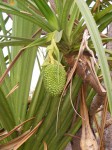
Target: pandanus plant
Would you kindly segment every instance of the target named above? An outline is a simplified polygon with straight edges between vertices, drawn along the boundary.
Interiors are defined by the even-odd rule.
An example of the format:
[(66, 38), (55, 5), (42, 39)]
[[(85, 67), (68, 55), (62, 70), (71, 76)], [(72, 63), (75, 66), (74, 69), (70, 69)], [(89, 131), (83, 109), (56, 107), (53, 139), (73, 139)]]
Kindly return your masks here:
[[(92, 147), (94, 150), (101, 149), (103, 145), (103, 134), (106, 122), (106, 115), (107, 109), (112, 114), (112, 84), (110, 72), (111, 69), (112, 51), (106, 48), (107, 43), (112, 40), (103, 32), (112, 21), (112, 6), (111, 1), (107, 0), (100, 1), (88, 0), (39, 0), (14, 0), (4, 1), (0, 0), (0, 29), (1, 31), (0, 40), (0, 117), (1, 135), (0, 142), (0, 149), (3, 150), (15, 149), (26, 150), (48, 150), (64, 150), (66, 146), (72, 139), (82, 126), (82, 133), (80, 141), (81, 149), (89, 149)], [(29, 96), (35, 61), (38, 65), (39, 69), (37, 69), (39, 77), (33, 94), (29, 102)], [(96, 117), (96, 113), (100, 106), (103, 106), (102, 113), (100, 116), (101, 120), (99, 125), (99, 117)], [(43, 65), (40, 65), (40, 52), (42, 55), (42, 48), (45, 49)], [(8, 30), (6, 26), (7, 22), (11, 19), (12, 21), (12, 25)], [(7, 14), (6, 18), (3, 17)], [(98, 143), (98, 138), (100, 142)]]

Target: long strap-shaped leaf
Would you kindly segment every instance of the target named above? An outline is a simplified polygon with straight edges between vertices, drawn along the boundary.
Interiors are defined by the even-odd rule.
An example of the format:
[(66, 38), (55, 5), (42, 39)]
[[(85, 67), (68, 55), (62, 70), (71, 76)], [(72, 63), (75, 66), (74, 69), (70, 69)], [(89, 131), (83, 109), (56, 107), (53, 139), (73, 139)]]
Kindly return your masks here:
[(108, 13), (103, 17), (100, 19), (99, 19), (98, 23), (100, 23), (100, 24), (99, 28), (98, 28), (101, 33), (112, 21), (112, 12), (111, 12), (109, 13)]
[(85, 1), (83, 0), (76, 0), (76, 2), (86, 22), (87, 27), (89, 31), (94, 45), (96, 52), (98, 55), (98, 57), (99, 61), (103, 76), (105, 85), (107, 92), (109, 104), (110, 110), (112, 115), (112, 84), (110, 76), (109, 68), (107, 63), (107, 59), (106, 58), (105, 53), (101, 40), (98, 29), (97, 28), (96, 24), (90, 11)]
[(64, 32), (63, 38), (66, 39), (64, 40), (68, 42), (68, 37), (67, 36), (68, 32), (67, 28), (68, 29), (67, 27), (69, 15), (71, 7), (73, 3), (73, 0), (67, 1), (69, 0), (67, 0), (64, 5), (63, 10), (62, 16), (60, 17), (62, 17), (61, 20), (61, 26), (62, 30), (64, 30), (63, 34)]
[(4, 12), (15, 15), (19, 16), (25, 19), (30, 21), (31, 22), (40, 26), (41, 28), (42, 26), (42, 29), (48, 32), (55, 30), (54, 29), (52, 26), (39, 15), (37, 13), (36, 18), (36, 19), (31, 15), (33, 14), (28, 14), (23, 12), (19, 10), (15, 7), (13, 7), (7, 4), (0, 2), (0, 9), (3, 13)]
[(9, 131), (10, 130), (15, 126), (14, 115), (13, 117), (12, 110), (10, 108), (10, 107), (7, 100), (4, 95), (4, 94), (0, 88), (0, 121), (4, 128)]
[(96, 21), (97, 21), (102, 18), (103, 18), (103, 15), (104, 17), (107, 13), (112, 12), (112, 5), (109, 6), (100, 12), (96, 13), (94, 17)]
[(52, 26), (55, 26), (55, 29), (58, 30), (58, 22), (55, 14), (54, 14), (49, 6), (45, 0), (34, 0), (34, 1), (38, 7), (41, 12)]
[(54, 0), (55, 2), (56, 7), (56, 11), (58, 15), (59, 22), (61, 23), (61, 19), (63, 10), (63, 1), (58, 0)]

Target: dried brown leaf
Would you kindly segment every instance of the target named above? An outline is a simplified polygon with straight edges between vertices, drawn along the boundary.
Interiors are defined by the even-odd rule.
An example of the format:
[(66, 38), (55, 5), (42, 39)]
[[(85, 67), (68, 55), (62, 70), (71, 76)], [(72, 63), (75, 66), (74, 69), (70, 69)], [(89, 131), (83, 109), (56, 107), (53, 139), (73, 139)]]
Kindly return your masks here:
[(8, 132), (4, 129), (0, 129), (0, 137), (1, 137), (7, 134)]
[(82, 98), (81, 103), (81, 114), (84, 119), (85, 117), (85, 120), (82, 119), (82, 132), (80, 144), (82, 150), (98, 150), (98, 145), (96, 140), (92, 131), (89, 123), (89, 119), (87, 107), (85, 101), (85, 95), (84, 88), (85, 88), (83, 85), (81, 93)]
[[(102, 95), (104, 93), (106, 93), (106, 91), (103, 86), (102, 86), (96, 73), (94, 63), (94, 61), (91, 57), (91, 63), (88, 59), (87, 62), (89, 67), (92, 73), (92, 75), (94, 78), (99, 88), (100, 89), (96, 92), (101, 91)], [(99, 92), (99, 94), (100, 94), (100, 93)]]
[(35, 133), (41, 124), (42, 124), (43, 120), (41, 121), (40, 121), (34, 129), (30, 130), (27, 131), (18, 137), (12, 140), (6, 144), (2, 145), (0, 145), (0, 150), (13, 150), (11, 149), (16, 150), (25, 142)]
[(0, 137), (0, 141), (3, 140), (9, 136), (14, 132), (18, 130), (21, 126), (30, 121), (33, 119), (35, 119), (33, 118), (35, 117), (31, 118), (23, 122), (14, 128), (9, 132), (6, 134), (1, 138)]
[(11, 90), (6, 97), (7, 99), (8, 97), (9, 96), (17, 89), (18, 89), (19, 85), (20, 84), (16, 84)]
[(104, 102), (104, 108), (102, 114), (101, 128), (100, 137), (100, 148), (98, 148), (103, 150), (104, 148), (103, 140), (104, 130), (106, 122), (106, 117), (107, 113), (108, 103), (107, 97), (106, 95)]
[(44, 146), (44, 150), (48, 150), (48, 147), (45, 141), (43, 141)]
[(21, 49), (14, 59), (10, 64), (3, 74), (0, 78), (0, 84), (2, 84), (2, 83), (9, 72), (16, 62), (20, 57), (23, 53), (27, 47), (25, 47)]
[(20, 136), (12, 140), (6, 144), (4, 144), (0, 145), (0, 150), (11, 150), (19, 143), (17, 142), (21, 141), (30, 131), (31, 130), (27, 131)]
[(76, 139), (76, 138), (80, 140), (80, 138), (81, 137), (77, 136), (67, 133), (66, 135), (65, 133), (65, 136), (69, 136)]
[(14, 148), (14, 150), (16, 150), (25, 142), (35, 133), (41, 124), (42, 124), (43, 120), (41, 121), (40, 121), (36, 127), (30, 132), (20, 141), (18, 143)]

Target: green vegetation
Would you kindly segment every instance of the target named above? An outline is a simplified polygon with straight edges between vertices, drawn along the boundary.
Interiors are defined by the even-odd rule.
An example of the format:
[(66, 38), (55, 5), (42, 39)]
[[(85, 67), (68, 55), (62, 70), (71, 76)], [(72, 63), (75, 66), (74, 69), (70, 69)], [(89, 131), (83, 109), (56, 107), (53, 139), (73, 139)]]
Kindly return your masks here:
[[(53, 2), (46, 0), (12, 0), (6, 1), (0, 0), (0, 30), (2, 34), (0, 37), (0, 127), (9, 133), (1, 136), (0, 145), (1, 150), (7, 149), (34, 150), (41, 150), (45, 149), (52, 150), (63, 150), (72, 139), (72, 135), (76, 134), (83, 123), (84, 122), (80, 120), (85, 118), (85, 113), (80, 115), (80, 110), (86, 109), (84, 108), (85, 104), (81, 105), (82, 99), (86, 101), (90, 115), (93, 120), (95, 114), (98, 108), (104, 103), (104, 107), (107, 111), (106, 99), (108, 99), (108, 109), (112, 115), (112, 84), (110, 72), (112, 66), (108, 62), (110, 63), (112, 59), (112, 54), (111, 50), (105, 48), (107, 43), (112, 40), (112, 39), (105, 34), (103, 32), (112, 21), (112, 6), (111, 2), (107, 0), (103, 0), (103, 2), (91, 0), (55, 0)], [(32, 96), (30, 98), (30, 89), (35, 61), (37, 61), (39, 68), (39, 78)], [(97, 97), (96, 103), (101, 97), (102, 101), (94, 110), (94, 114), (91, 113), (91, 106), (95, 96)], [(38, 54), (42, 52), (42, 47), (44, 47), (46, 51), (46, 55), (42, 67), (40, 64), (40, 59)], [(6, 29), (6, 24), (11, 18), (13, 24), (10, 29)], [(99, 136), (102, 143), (102, 134), (105, 122), (105, 116), (103, 118), (102, 132)], [(4, 14), (8, 14), (4, 20)], [(0, 131), (2, 135), (4, 132)], [(105, 111), (104, 115), (106, 115), (106, 111)]]

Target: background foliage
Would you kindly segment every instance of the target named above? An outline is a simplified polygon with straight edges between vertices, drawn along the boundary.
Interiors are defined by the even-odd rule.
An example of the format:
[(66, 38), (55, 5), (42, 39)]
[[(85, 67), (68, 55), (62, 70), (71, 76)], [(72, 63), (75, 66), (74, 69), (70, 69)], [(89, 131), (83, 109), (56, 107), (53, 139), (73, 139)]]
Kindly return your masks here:
[[(56, 149), (61, 150), (65, 148), (67, 144), (72, 138), (69, 134), (73, 135), (77, 132), (81, 125), (81, 119), (78, 115), (73, 123), (74, 111), (70, 101), (72, 98), (74, 106), (80, 97), (80, 94), (84, 79), (78, 73), (72, 76), (72, 87), (68, 87), (63, 98), (61, 103), (60, 100), (61, 95), (53, 97), (47, 92), (43, 84), (42, 66), (40, 66), (39, 55), (38, 55), (40, 47), (48, 48), (48, 46), (52, 45), (53, 51), (53, 56), (58, 61), (65, 66), (66, 72), (71, 68), (68, 58), (73, 59), (77, 58), (80, 52), (79, 50), (82, 42), (85, 29), (88, 29), (89, 33), (88, 46), (92, 51), (99, 67), (95, 66), (97, 76), (102, 76), (101, 81), (106, 90), (109, 104), (109, 110), (112, 114), (112, 85), (110, 73), (111, 67), (107, 62), (111, 60), (112, 52), (106, 48), (106, 43), (112, 40), (106, 35), (102, 33), (112, 21), (112, 6), (110, 1), (104, 0), (103, 2), (91, 0), (60, 0), (54, 0), (55, 6), (52, 1), (42, 0), (41, 1), (35, 0), (12, 0), (5, 2), (1, 0), (0, 3), (0, 29), (3, 33), (0, 37), (0, 114), (0, 127), (7, 131), (6, 136), (9, 138), (2, 138), (0, 148), (3, 149), (7, 148), (11, 149), (13, 148), (17, 149), (18, 148), (26, 150), (30, 149), (35, 150), (39, 149), (40, 150), (47, 147), (52, 150)], [(34, 93), (29, 101), (29, 97), (30, 89), (35, 60), (37, 61), (40, 69), (39, 77)], [(98, 94), (104, 98), (101, 93), (99, 94), (97, 89), (89, 80), (89, 88), (87, 88), (86, 96), (86, 100), (88, 108), (89, 109), (93, 100), (94, 96)], [(9, 19), (10, 17), (13, 22), (11, 29), (7, 31), (6, 25)], [(76, 104), (78, 113), (80, 109), (80, 104)], [(3, 13), (7, 13), (7, 16), (4, 20)], [(58, 124), (57, 121), (57, 112), (59, 112), (58, 117)], [(49, 51), (46, 50), (46, 58)], [(5, 51), (7, 51), (7, 56), (4, 55)], [(31, 120), (26, 123), (27, 119), (33, 119)], [(13, 135), (11, 131), (15, 131)], [(57, 128), (57, 135), (56, 132), (56, 124)], [(60, 110), (59, 107), (59, 101), (60, 103)], [(52, 44), (54, 39), (54, 45)]]

